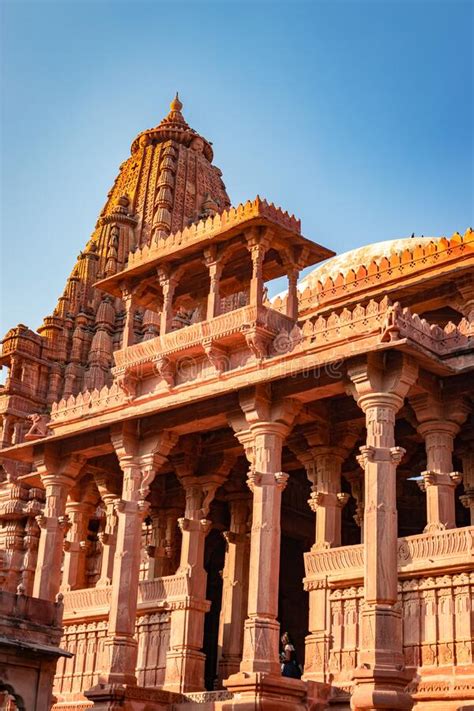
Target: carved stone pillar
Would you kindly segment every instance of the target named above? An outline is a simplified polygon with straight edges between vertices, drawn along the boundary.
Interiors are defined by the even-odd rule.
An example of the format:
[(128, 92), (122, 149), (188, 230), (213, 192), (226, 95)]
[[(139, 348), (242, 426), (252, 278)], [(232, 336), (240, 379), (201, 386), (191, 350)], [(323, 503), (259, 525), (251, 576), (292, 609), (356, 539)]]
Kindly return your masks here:
[(132, 290), (125, 288), (122, 291), (122, 299), (125, 309), (125, 318), (122, 341), (122, 347), (124, 348), (134, 344), (135, 340), (134, 326), (134, 322), (136, 310), (135, 298)]
[(230, 519), (230, 528), (223, 534), (227, 543), (223, 579), (222, 600), (219, 626), (218, 643), (219, 654), (217, 678), (220, 686), (227, 677), (239, 671), (240, 662), (242, 658), (243, 636), (243, 629), (246, 616), (248, 593), (248, 578), (249, 570), (248, 565), (250, 544), (248, 532), (249, 503), (248, 498), (234, 493), (235, 498), (229, 499)]
[(23, 539), (23, 545), (25, 553), (23, 561), (22, 578), (22, 582), (25, 595), (31, 596), (33, 592), (34, 581), (37, 558), (40, 534), (40, 530), (38, 524), (34, 518), (29, 517), (25, 527), (25, 535)]
[(205, 540), (211, 526), (211, 521), (206, 518), (218, 483), (210, 481), (199, 481), (197, 477), (180, 477), (186, 494), (185, 516), (177, 520), (182, 533), (180, 565), (176, 574), (186, 576), (187, 580), (187, 595), (182, 599), (177, 599), (171, 613), (170, 648), (166, 657), (165, 689), (177, 692), (204, 690), (204, 678), (205, 656), (202, 651), (204, 631), (204, 617), (210, 606), (206, 598), (206, 590), (207, 574), (204, 568), (204, 554)]
[(87, 535), (89, 520), (93, 513), (94, 509), (93, 504), (82, 501), (68, 501), (66, 504), (66, 515), (70, 526), (67, 538), (64, 542), (64, 549), (65, 550), (61, 590), (63, 592), (71, 590), (80, 589), (86, 587), (86, 569)]
[(135, 423), (128, 423), (113, 429), (112, 439), (123, 474), (122, 496), (115, 506), (118, 518), (116, 550), (113, 573), (112, 590), (108, 623), (108, 634), (105, 644), (105, 666), (101, 675), (101, 688), (95, 687), (85, 694), (91, 700), (104, 698), (104, 688), (108, 690), (108, 699), (115, 698), (117, 688), (126, 685), (136, 685), (137, 642), (134, 636), (135, 630), (139, 577), (142, 521), (148, 510), (148, 505), (145, 500), (149, 492), (149, 487), (157, 471), (174, 445), (177, 438), (166, 431), (142, 440), (138, 437)]
[(268, 245), (268, 241), (259, 233), (258, 228), (251, 228), (246, 235), (247, 240), (252, 262), (252, 275), (250, 285), (249, 303), (252, 305), (261, 306), (263, 302), (264, 285), (263, 270), (263, 262)]
[(423, 478), (419, 487), (426, 492), (427, 514), (427, 525), (424, 531), (431, 531), (442, 530), (456, 527), (455, 513), (455, 490), (462, 478), (461, 474), (453, 471), (452, 455), (454, 439), (459, 431), (461, 424), (467, 416), (469, 410), (462, 399), (443, 399), (440, 394), (422, 394), (411, 398), (410, 402), (416, 414), (419, 424), (417, 429), (425, 441), (427, 464), (427, 470), (421, 473)]
[(313, 485), (309, 505), (316, 514), (316, 529), (315, 542), (313, 548), (315, 550), (341, 546), (341, 511), (349, 499), (349, 495), (340, 491), (341, 486), (341, 470), (345, 455), (332, 448), (322, 448), (315, 456), (315, 464), (317, 475), (317, 480)]
[(239, 673), (231, 675), (223, 684), (234, 694), (232, 701), (223, 703), (223, 710), (263, 708), (293, 711), (302, 711), (306, 706), (307, 688), (301, 680), (281, 677), (278, 652), (279, 642), (279, 625), (276, 618), (278, 609), (280, 526), (281, 496), (289, 475), (280, 472), (282, 444), (289, 431), (297, 411), (294, 403), (281, 401), (278, 406), (270, 405), (269, 390), (258, 387), (248, 394), (241, 394), (240, 400), (248, 426), (247, 432), (240, 427), (236, 419), (231, 420), (233, 426), (251, 464), (248, 483), (253, 495), (251, 541), (249, 573), (248, 616), (245, 624), (242, 660)]
[(298, 296), (297, 283), (299, 274), (299, 270), (295, 267), (290, 267), (288, 270), (288, 290), (286, 308), (286, 314), (291, 318), (296, 320), (298, 316)]
[(351, 701), (353, 711), (372, 711), (380, 709), (410, 709), (412, 705), (411, 697), (403, 691), (408, 679), (404, 668), (401, 617), (397, 604), (397, 520), (396, 497), (396, 468), (404, 453), (403, 449), (395, 446), (394, 430), (396, 413), (403, 404), (406, 393), (417, 377), (417, 366), (399, 353), (391, 353), (383, 359), (379, 354), (370, 354), (367, 358), (350, 361), (347, 370), (351, 381), (350, 390), (366, 416), (367, 440), (361, 451), (359, 461), (365, 472), (364, 602), (361, 619), (360, 665), (354, 672), (355, 687)]
[(98, 537), (102, 550), (100, 575), (96, 585), (98, 587), (108, 586), (112, 583), (113, 569), (116, 545), (117, 525), (116, 505), (120, 498), (119, 494), (112, 476), (102, 473), (94, 473), (94, 478), (105, 507), (105, 521), (104, 530), (99, 532)]
[(163, 293), (163, 302), (160, 325), (160, 335), (163, 335), (167, 333), (171, 330), (171, 325), (173, 317), (173, 299), (175, 288), (177, 284), (177, 279), (173, 278), (169, 274), (162, 270), (159, 274), (159, 280)]
[(205, 263), (209, 270), (210, 285), (207, 303), (207, 308), (206, 319), (209, 320), (219, 315), (220, 301), (220, 292), (219, 287), (222, 270), (222, 263), (218, 260), (215, 247), (215, 246), (205, 251)]
[(60, 587), (60, 580), (63, 551), (64, 537), (68, 527), (68, 522), (65, 512), (67, 496), (83, 464), (83, 459), (71, 456), (60, 460), (47, 452), (43, 459), (38, 465), (37, 470), (45, 488), (46, 498), (44, 513), (36, 518), (41, 530), (38, 550), (36, 571), (33, 592), (33, 596), (52, 601), (55, 599)]
[(300, 680), (281, 678), (279, 655), (279, 624), (277, 620), (279, 585), (280, 518), (282, 493), (289, 476), (281, 471), (281, 460), (283, 443), (290, 430), (299, 408), (297, 403), (287, 400), (272, 402), (270, 388), (257, 386), (240, 393), (239, 399), (243, 414), (231, 413), (229, 419), (250, 463), (248, 485), (253, 494), (247, 618), (245, 622), (242, 659), (239, 673), (231, 675), (223, 684), (237, 696), (222, 708), (275, 708), (275, 694), (279, 709), (300, 709), (306, 692), (305, 685)]

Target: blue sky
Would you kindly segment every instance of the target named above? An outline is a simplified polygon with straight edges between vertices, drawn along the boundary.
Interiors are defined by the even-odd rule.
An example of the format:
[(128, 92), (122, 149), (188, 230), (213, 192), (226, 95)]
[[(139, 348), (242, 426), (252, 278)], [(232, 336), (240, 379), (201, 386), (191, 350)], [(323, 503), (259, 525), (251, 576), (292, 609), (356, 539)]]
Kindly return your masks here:
[(121, 163), (129, 154), (130, 142), (138, 132), (161, 121), (177, 88), (184, 103), (183, 113), (190, 124), (214, 143), (215, 157), (234, 205), (259, 193), (302, 218), (303, 234), (340, 252), (363, 244), (412, 234), (437, 235), (462, 232), (473, 223), (473, 3), (454, 0), (345, 1), (341, 0), (274, 2), (148, 2), (142, 1), (52, 2), (2, 1), (2, 88), (1, 307), (2, 333), (20, 321), (36, 328), (53, 309), (78, 252), (84, 247)]

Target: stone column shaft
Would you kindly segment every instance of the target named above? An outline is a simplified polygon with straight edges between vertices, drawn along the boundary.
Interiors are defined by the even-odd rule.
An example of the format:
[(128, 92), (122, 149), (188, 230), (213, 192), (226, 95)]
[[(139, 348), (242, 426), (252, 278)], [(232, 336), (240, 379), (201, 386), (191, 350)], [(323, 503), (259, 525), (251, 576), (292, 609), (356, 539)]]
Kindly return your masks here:
[(215, 261), (208, 264), (210, 280), (210, 289), (207, 302), (207, 311), (206, 318), (209, 320), (219, 315), (220, 299), (219, 284), (222, 267), (220, 263)]
[(163, 335), (167, 333), (171, 330), (171, 324), (173, 317), (173, 298), (176, 284), (176, 280), (172, 279), (171, 277), (162, 275), (160, 281), (163, 292), (163, 304), (160, 323), (160, 335)]
[(250, 289), (249, 300), (250, 304), (259, 306), (262, 305), (263, 299), (264, 282), (263, 275), (263, 263), (266, 247), (261, 241), (255, 243), (250, 240), (250, 251), (252, 262), (252, 275), (250, 285)]
[(316, 474), (309, 503), (312, 510), (316, 512), (316, 531), (313, 549), (317, 550), (341, 545), (341, 529), (342, 509), (348, 500), (349, 496), (341, 492), (341, 470), (345, 455), (340, 455), (334, 447), (319, 447), (314, 449), (314, 462)]
[(39, 515), (36, 519), (41, 529), (33, 591), (33, 596), (43, 599), (53, 601), (59, 591), (64, 540), (68, 522), (65, 513), (67, 494), (73, 483), (72, 479), (62, 474), (56, 474), (47, 472), (41, 475), (46, 491), (46, 502), (43, 516)]
[(455, 423), (446, 421), (427, 421), (418, 426), (418, 431), (424, 436), (427, 459), (427, 471), (422, 473), (423, 479), (422, 488), (426, 493), (427, 517), (426, 531), (447, 529), (456, 527), (455, 512), (455, 489), (461, 478), (459, 474), (453, 472), (452, 456), (454, 439), (460, 427)]
[(136, 684), (135, 670), (137, 657), (137, 642), (134, 636), (139, 579), (141, 536), (142, 521), (148, 509), (140, 494), (142, 475), (139, 463), (131, 457), (123, 457), (120, 462), (123, 472), (123, 483), (122, 498), (116, 502), (115, 506), (118, 519), (112, 585), (112, 589), (106, 645), (108, 652), (107, 668), (103, 676), (103, 681), (109, 684)]
[(186, 504), (185, 517), (177, 520), (182, 533), (180, 565), (177, 572), (187, 576), (188, 593), (185, 599), (179, 601), (172, 610), (171, 619), (170, 646), (167, 655), (165, 678), (165, 688), (170, 691), (181, 692), (204, 689), (204, 678), (205, 656), (202, 651), (204, 632), (204, 617), (210, 606), (205, 597), (206, 591), (207, 574), (204, 568), (204, 553), (206, 536), (212, 523), (204, 517), (208, 510), (202, 508), (206, 496), (202, 486), (193, 481), (189, 482), (185, 477), (182, 481), (186, 491)]
[(248, 585), (249, 537), (247, 533), (247, 521), (249, 508), (247, 499), (237, 499), (229, 502), (231, 518), (230, 530), (223, 534), (227, 544), (223, 577), (222, 599), (218, 639), (219, 658), (218, 663), (218, 679), (220, 683), (230, 675), (238, 672), (242, 655), (244, 622), (246, 617), (248, 594)]
[(298, 297), (297, 284), (299, 272), (298, 268), (290, 268), (288, 272), (288, 291), (286, 309), (286, 314), (291, 318), (296, 320), (298, 315)]
[(395, 415), (404, 403), (404, 398), (417, 377), (417, 367), (414, 361), (396, 351), (383, 355), (372, 353), (349, 363), (347, 368), (351, 383), (349, 387), (359, 406), (365, 414), (367, 435), (365, 445), (361, 447), (358, 461), (365, 473), (364, 494), (364, 596), (360, 624), (360, 651), (359, 664), (353, 674), (355, 684), (351, 700), (351, 711), (410, 710), (414, 702), (405, 690), (410, 676), (405, 670), (402, 641), (402, 626), (401, 613), (397, 605), (398, 570), (397, 563), (397, 544), (396, 469), (405, 451), (395, 445)]
[(264, 672), (280, 674), (279, 652), (279, 624), (277, 620), (279, 583), (279, 558), (281, 531), (280, 520), (282, 491), (285, 487), (288, 476), (280, 471), (282, 446), (285, 433), (279, 424), (267, 423), (260, 423), (250, 426), (254, 436), (254, 468), (249, 475), (249, 486), (253, 494), (251, 539), (249, 568), (252, 573), (249, 577), (248, 604), (248, 616), (245, 623), (242, 661), (240, 667), (241, 672)]
[(64, 543), (64, 560), (61, 590), (66, 591), (78, 589), (82, 588), (86, 586), (86, 572), (85, 568), (86, 548), (86, 543), (89, 520), (93, 512), (93, 507), (86, 503), (73, 501), (66, 504), (66, 514), (70, 524), (70, 528), (67, 539)]
[(99, 540), (102, 546), (102, 553), (100, 577), (95, 587), (103, 587), (112, 584), (114, 562), (117, 537), (117, 517), (115, 509), (116, 504), (119, 500), (119, 496), (110, 495), (110, 497), (103, 497), (106, 508), (106, 519), (105, 530), (99, 534)]
[(122, 345), (124, 348), (134, 344), (135, 340), (134, 327), (135, 311), (136, 311), (134, 295), (129, 291), (123, 291), (122, 298), (125, 308), (125, 320), (123, 332)]

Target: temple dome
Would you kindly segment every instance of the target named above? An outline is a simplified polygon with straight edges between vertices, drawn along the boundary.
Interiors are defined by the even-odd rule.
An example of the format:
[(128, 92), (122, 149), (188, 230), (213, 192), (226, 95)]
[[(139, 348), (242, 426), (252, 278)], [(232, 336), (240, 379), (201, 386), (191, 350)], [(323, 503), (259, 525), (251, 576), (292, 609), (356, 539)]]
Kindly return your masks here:
[(417, 246), (439, 241), (439, 237), (411, 237), (409, 238), (400, 238), (378, 242), (356, 248), (335, 256), (321, 263), (301, 280), (298, 284), (299, 291), (303, 291), (307, 288), (313, 289), (318, 282), (324, 283), (327, 278), (335, 279), (340, 273), (345, 274), (352, 269), (356, 271), (360, 265), (368, 266), (373, 261), (378, 261), (384, 257), (388, 258), (395, 253), (400, 253), (407, 249), (412, 250)]

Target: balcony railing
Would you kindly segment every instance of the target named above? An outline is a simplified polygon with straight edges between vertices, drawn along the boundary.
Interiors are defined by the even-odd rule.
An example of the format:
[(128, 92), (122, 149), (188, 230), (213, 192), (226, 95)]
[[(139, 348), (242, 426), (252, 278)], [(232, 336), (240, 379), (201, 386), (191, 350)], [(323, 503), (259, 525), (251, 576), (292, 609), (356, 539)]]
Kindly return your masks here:
[[(432, 533), (425, 533), (398, 539), (398, 570), (401, 578), (419, 572), (440, 572), (447, 566), (452, 570), (456, 568), (462, 570), (474, 564), (474, 525)], [(305, 556), (306, 583), (310, 588), (312, 579), (327, 578), (335, 583), (354, 582), (363, 580), (364, 552), (364, 545), (355, 545), (307, 552)]]
[(133, 371), (152, 363), (161, 357), (177, 358), (181, 355), (204, 354), (204, 344), (211, 342), (215, 345), (225, 348), (227, 344), (245, 343), (247, 333), (257, 330), (270, 339), (277, 335), (282, 329), (290, 331), (294, 324), (293, 320), (284, 314), (266, 306), (248, 305), (217, 316), (210, 320), (199, 322), (140, 343), (135, 344), (114, 352), (116, 372)]

